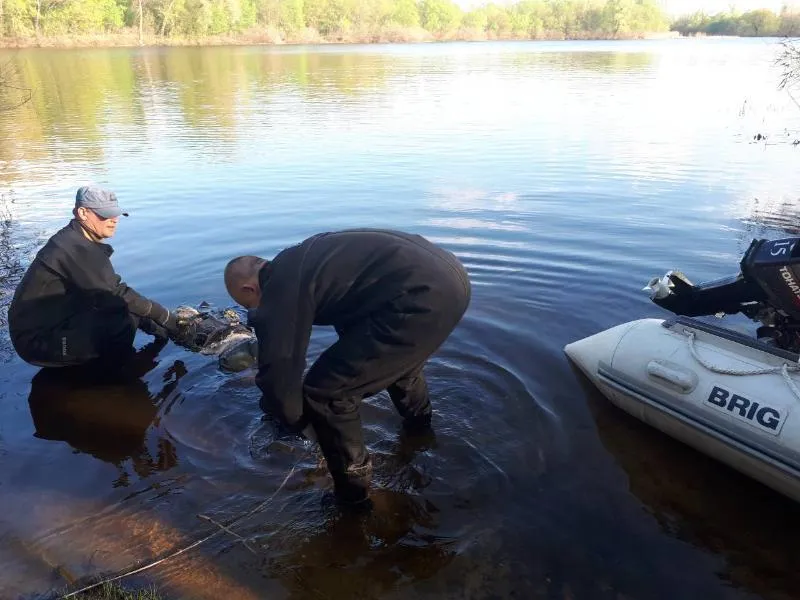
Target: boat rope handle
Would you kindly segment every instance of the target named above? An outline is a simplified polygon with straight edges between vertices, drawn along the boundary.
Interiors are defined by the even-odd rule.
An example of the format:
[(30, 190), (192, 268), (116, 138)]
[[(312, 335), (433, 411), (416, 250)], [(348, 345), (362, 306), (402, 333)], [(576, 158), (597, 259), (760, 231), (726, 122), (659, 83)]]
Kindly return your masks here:
[(688, 344), (691, 354), (701, 365), (712, 372), (729, 375), (741, 376), (780, 373), (788, 386), (798, 400), (800, 400), (800, 390), (789, 375), (789, 371), (800, 371), (800, 364), (792, 364), (784, 363), (779, 367), (770, 367), (746, 370), (740, 370), (728, 369), (716, 366), (703, 359), (699, 354), (695, 345), (696, 333), (684, 328), (683, 333), (688, 337)]

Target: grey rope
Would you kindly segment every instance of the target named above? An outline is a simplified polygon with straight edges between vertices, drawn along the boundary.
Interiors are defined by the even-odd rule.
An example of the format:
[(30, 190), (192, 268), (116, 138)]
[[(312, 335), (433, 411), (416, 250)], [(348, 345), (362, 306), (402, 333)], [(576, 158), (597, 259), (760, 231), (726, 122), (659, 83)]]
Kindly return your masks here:
[(775, 374), (780, 373), (787, 385), (798, 400), (800, 401), (800, 391), (789, 375), (789, 371), (795, 372), (800, 371), (800, 364), (789, 364), (784, 362), (780, 367), (770, 367), (751, 369), (738, 370), (719, 367), (712, 364), (700, 356), (695, 345), (696, 333), (684, 328), (683, 333), (688, 337), (688, 345), (692, 355), (702, 366), (711, 371), (717, 373), (736, 376), (742, 376), (766, 374)]
[[(145, 571), (200, 545), (210, 539), (226, 531), (233, 534), (229, 528), (248, 517), (265, 508), (284, 487), (294, 472), (297, 466), (309, 453), (305, 453), (295, 462), (278, 488), (266, 499), (248, 512), (241, 515), (225, 526), (215, 523), (219, 528), (202, 538), (155, 561), (149, 563), (143, 566), (119, 575), (102, 580), (65, 595), (61, 598), (69, 598), (99, 586)], [(252, 550), (248, 545), (248, 549)]]

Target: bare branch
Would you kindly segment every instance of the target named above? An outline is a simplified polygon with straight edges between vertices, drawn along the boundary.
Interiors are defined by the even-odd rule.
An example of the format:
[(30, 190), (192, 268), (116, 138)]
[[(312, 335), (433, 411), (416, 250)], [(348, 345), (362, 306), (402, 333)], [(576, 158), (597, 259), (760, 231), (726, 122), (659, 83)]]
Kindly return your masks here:
[(10, 61), (0, 66), (0, 112), (13, 110), (29, 102), (32, 98), (32, 90), (14, 84), (16, 72)]
[(783, 49), (774, 63), (782, 69), (779, 90), (787, 89), (795, 84), (800, 83), (800, 46), (796, 41), (784, 40), (781, 44)]

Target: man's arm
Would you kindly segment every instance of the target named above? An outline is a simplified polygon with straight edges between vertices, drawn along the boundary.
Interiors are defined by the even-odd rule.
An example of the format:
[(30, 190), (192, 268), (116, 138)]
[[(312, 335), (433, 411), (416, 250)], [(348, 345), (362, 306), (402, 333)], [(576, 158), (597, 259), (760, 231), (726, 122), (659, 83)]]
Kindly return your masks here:
[(45, 264), (65, 278), (73, 285), (89, 294), (99, 294), (106, 293), (119, 298), (124, 301), (131, 313), (142, 318), (149, 318), (169, 331), (174, 325), (174, 318), (167, 309), (158, 303), (143, 296), (123, 282), (120, 276), (116, 274), (109, 260), (97, 265), (96, 256), (94, 262), (87, 249), (79, 247), (69, 252), (54, 252), (44, 260)]
[(259, 369), (255, 380), (263, 395), (260, 404), (263, 411), (279, 418), (285, 426), (297, 433), (306, 425), (303, 416), (303, 377), (306, 361), (306, 355), (315, 314), (312, 299), (299, 297), (297, 289), (287, 290), (277, 289), (274, 283), (270, 282), (263, 291), (262, 303), (253, 321), (258, 341), (258, 361)]
[(163, 327), (166, 327), (171, 316), (170, 312), (159, 303), (143, 296), (124, 282), (119, 275), (115, 273), (110, 287), (112, 292), (123, 299), (126, 303), (130, 312), (138, 316), (149, 318)]

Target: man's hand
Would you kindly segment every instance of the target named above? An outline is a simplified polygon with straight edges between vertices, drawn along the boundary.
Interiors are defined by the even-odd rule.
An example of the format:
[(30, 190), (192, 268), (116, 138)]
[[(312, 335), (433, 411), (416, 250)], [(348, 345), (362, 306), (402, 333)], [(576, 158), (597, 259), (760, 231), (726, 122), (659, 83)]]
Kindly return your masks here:
[(140, 328), (147, 333), (161, 339), (170, 339), (179, 344), (185, 346), (190, 346), (195, 336), (196, 326), (194, 322), (188, 319), (179, 319), (174, 312), (165, 311), (165, 315), (158, 319), (152, 318), (143, 318), (140, 322)]
[(146, 317), (140, 318), (138, 328), (150, 335), (152, 335), (156, 338), (162, 340), (167, 340), (169, 336), (167, 330), (153, 319)]
[(196, 323), (190, 319), (178, 319), (174, 312), (170, 312), (164, 326), (169, 338), (179, 345), (187, 346), (191, 345), (196, 333)]

